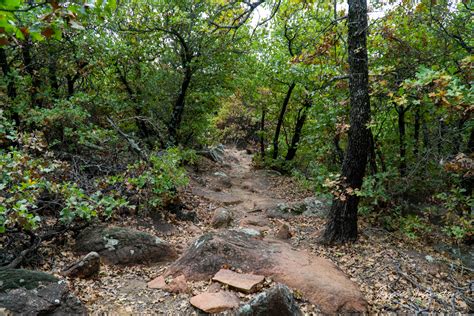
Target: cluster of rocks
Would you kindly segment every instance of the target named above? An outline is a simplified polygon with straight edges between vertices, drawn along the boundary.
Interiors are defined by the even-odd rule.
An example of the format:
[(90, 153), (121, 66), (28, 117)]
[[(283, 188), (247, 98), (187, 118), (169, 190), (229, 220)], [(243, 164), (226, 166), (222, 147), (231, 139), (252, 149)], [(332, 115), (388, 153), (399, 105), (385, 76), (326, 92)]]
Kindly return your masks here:
[[(263, 280), (267, 277), (278, 283), (283, 284), (298, 291), (307, 300), (318, 307), (324, 313), (361, 313), (366, 311), (367, 304), (357, 286), (350, 280), (329, 260), (311, 255), (306, 252), (292, 249), (288, 243), (275, 239), (267, 239), (243, 229), (227, 229), (214, 231), (203, 235), (194, 241), (190, 247), (159, 277), (149, 282), (149, 287), (158, 288), (173, 292), (179, 292), (189, 290), (187, 281), (203, 281), (212, 280), (219, 283), (225, 284), (227, 288), (244, 293), (252, 293), (261, 289)], [(222, 309), (235, 309), (241, 305), (234, 292), (230, 291), (219, 290), (215, 292), (208, 292), (199, 294), (191, 299), (191, 304), (204, 311), (211, 312)], [(293, 300), (288, 294), (289, 290), (281, 286), (255, 298), (255, 304), (278, 297), (278, 300), (288, 302), (287, 306), (288, 310), (294, 311)], [(245, 315), (244, 311), (253, 315), (254, 303), (250, 306), (238, 308)], [(230, 266), (240, 273), (221, 268)], [(269, 309), (274, 305), (265, 303)]]
[[(242, 304), (237, 292), (248, 294), (254, 293), (262, 290), (265, 279), (264, 275), (259, 275), (234, 272), (228, 269), (221, 269), (212, 277), (212, 281), (217, 282), (210, 285), (208, 291), (191, 297), (190, 302), (191, 305), (206, 313), (218, 313), (230, 310), (234, 310), (234, 314), (242, 316), (247, 315), (278, 315), (287, 316), (302, 315), (300, 309), (295, 300), (291, 291), (286, 285), (278, 284), (260, 293), (246, 303)], [(174, 293), (190, 293), (188, 288), (185, 276), (181, 275), (167, 280), (161, 276), (147, 283), (149, 288), (157, 288)], [(226, 289), (222, 289), (218, 284), (222, 284)]]

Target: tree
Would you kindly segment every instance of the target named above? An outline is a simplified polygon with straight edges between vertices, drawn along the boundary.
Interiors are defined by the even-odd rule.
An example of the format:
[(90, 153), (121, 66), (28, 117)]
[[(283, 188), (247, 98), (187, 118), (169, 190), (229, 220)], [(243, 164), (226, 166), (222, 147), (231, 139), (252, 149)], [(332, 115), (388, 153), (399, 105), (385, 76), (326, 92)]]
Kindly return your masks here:
[(343, 163), (340, 181), (337, 186), (338, 195), (334, 198), (322, 240), (327, 243), (343, 243), (357, 240), (357, 217), (359, 197), (354, 193), (361, 188), (367, 162), (370, 132), (367, 126), (370, 118), (370, 106), (368, 78), (367, 31), (368, 24), (367, 19), (367, 0), (349, 0), (348, 25), (348, 56), (350, 71), (349, 87), (351, 112), (348, 144)]

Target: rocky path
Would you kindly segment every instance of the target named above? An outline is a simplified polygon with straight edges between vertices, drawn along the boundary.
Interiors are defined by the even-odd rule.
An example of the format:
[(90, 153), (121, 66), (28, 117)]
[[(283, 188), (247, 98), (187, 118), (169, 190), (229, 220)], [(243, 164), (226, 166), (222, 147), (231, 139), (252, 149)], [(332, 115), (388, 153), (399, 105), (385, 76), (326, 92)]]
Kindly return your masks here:
[[(154, 314), (167, 315), (201, 315), (203, 311), (218, 312), (224, 315), (287, 315), (347, 312), (394, 312), (409, 313), (422, 311), (443, 312), (455, 310), (466, 313), (471, 310), (466, 284), (472, 284), (472, 274), (449, 261), (422, 242), (409, 241), (360, 221), (360, 238), (356, 244), (327, 248), (317, 244), (328, 204), (301, 188), (292, 178), (270, 171), (252, 169), (252, 155), (229, 147), (224, 152), (222, 164), (204, 159), (189, 170), (190, 184), (180, 195), (181, 221), (174, 211), (163, 217), (155, 213), (118, 217), (106, 227), (91, 227), (63, 245), (47, 244), (41, 248), (45, 261), (40, 270), (48, 273), (43, 297), (38, 297), (38, 290), (21, 290), (19, 282), (12, 282), (14, 290), (5, 292), (5, 285), (0, 284), (0, 315), (2, 305), (37, 304), (26, 309), (27, 314), (86, 308), (89, 312), (116, 315)], [(10, 276), (15, 281), (22, 271), (18, 271)], [(91, 250), (97, 253), (85, 257)], [(44, 274), (33, 278), (45, 279)]]

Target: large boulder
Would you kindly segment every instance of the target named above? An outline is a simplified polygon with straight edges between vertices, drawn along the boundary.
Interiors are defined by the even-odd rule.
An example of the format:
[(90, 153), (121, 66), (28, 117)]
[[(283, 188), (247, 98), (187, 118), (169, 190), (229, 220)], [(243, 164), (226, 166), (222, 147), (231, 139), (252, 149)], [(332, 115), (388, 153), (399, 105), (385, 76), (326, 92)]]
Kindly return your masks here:
[(4, 270), (0, 270), (0, 310), (3, 308), (6, 313), (32, 315), (41, 315), (45, 314), (52, 315), (83, 315), (87, 314), (87, 310), (77, 297), (70, 293), (66, 283), (49, 274), (40, 272), (20, 269), (8, 269)]
[(232, 267), (240, 270), (245, 273), (253, 273), (271, 277), (276, 281), (287, 285), (300, 291), (306, 299), (320, 308), (324, 313), (353, 312), (366, 312), (367, 304), (357, 286), (329, 260), (311, 255), (306, 252), (293, 250), (289, 244), (278, 240), (268, 239), (263, 239), (245, 231), (231, 230), (223, 230), (205, 234), (195, 240), (177, 261), (171, 265), (165, 273), (165, 277), (182, 274), (189, 280), (208, 280), (223, 267)]
[(172, 260), (176, 258), (176, 253), (168, 243), (157, 237), (140, 231), (119, 227), (90, 227), (81, 232), (76, 240), (75, 249), (78, 253), (82, 253), (97, 252), (105, 263), (110, 264), (134, 264), (164, 262)]
[(269, 315), (276, 316), (294, 316), (303, 315), (293, 296), (290, 290), (286, 285), (278, 284), (267, 291), (260, 293), (248, 303), (240, 308), (237, 313), (238, 316), (265, 316)]

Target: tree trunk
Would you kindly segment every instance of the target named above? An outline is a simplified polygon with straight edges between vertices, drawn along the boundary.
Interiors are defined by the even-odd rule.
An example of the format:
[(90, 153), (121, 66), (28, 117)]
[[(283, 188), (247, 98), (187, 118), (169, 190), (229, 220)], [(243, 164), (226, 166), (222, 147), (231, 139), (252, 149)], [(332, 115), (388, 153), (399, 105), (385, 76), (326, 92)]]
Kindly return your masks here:
[(370, 130), (369, 135), (369, 153), (368, 151), (369, 160), (368, 158), (370, 169), (370, 174), (373, 175), (377, 174), (378, 170), (376, 158), (375, 145), (376, 147), (375, 142), (372, 132)]
[(262, 161), (264, 161), (265, 157), (265, 134), (264, 136), (265, 130), (265, 122), (266, 110), (264, 106), (262, 106), (262, 111), (260, 125), (260, 152)]
[(187, 89), (188, 89), (192, 78), (192, 71), (189, 65), (185, 67), (185, 72), (183, 80), (181, 86), (180, 92), (174, 104), (172, 116), (170, 122), (168, 126), (168, 130), (169, 144), (172, 145), (176, 145), (177, 141), (177, 132), (180, 126), (185, 106), (185, 101)]
[(141, 138), (148, 139), (151, 134), (145, 122), (140, 118), (142, 115), (142, 111), (139, 104), (137, 95), (141, 92), (140, 91), (134, 92), (127, 78), (125, 73), (122, 73), (117, 63), (116, 62), (117, 73), (119, 77), (120, 82), (124, 85), (126, 91), (130, 99), (134, 103), (135, 111), (135, 123), (138, 129)]
[(59, 83), (57, 77), (57, 63), (55, 58), (51, 58), (51, 59), (48, 66), (49, 76), (50, 86), (52, 93), (53, 98), (58, 98), (59, 96)]
[(298, 147), (304, 125), (307, 117), (307, 113), (308, 109), (312, 106), (312, 101), (309, 97), (305, 99), (303, 109), (302, 107), (299, 111), (295, 128), (289, 149), (288, 150), (285, 160), (290, 161), (295, 157)]
[[(17, 95), (17, 93), (14, 80), (12, 76), (11, 75), (10, 65), (9, 65), (5, 49), (2, 47), (0, 47), (0, 65), (4, 76), (7, 80), (7, 96), (11, 99), (9, 100), (14, 101)], [(12, 118), (14, 121), (16, 126), (19, 127), (20, 125), (20, 120), (18, 112), (16, 110), (12, 109)]]
[(466, 152), (469, 154), (470, 154), (474, 153), (474, 128), (471, 128), (470, 134), (466, 148)]
[(420, 108), (417, 106), (415, 113), (414, 132), (414, 149), (413, 151), (415, 159), (418, 157), (419, 151), (419, 145), (420, 131), (421, 121)]
[(21, 49), (23, 61), (25, 68), (26, 72), (30, 75), (32, 81), (32, 85), (30, 93), (31, 98), (31, 102), (33, 106), (42, 106), (42, 101), (38, 95), (40, 88), (41, 82), (35, 73), (35, 69), (31, 55), (31, 51), (30, 50), (32, 45), (29, 40), (25, 40), (24, 44)]
[(400, 177), (405, 177), (406, 175), (407, 168), (406, 157), (406, 150), (405, 137), (406, 133), (405, 124), (405, 116), (406, 110), (402, 107), (398, 107), (397, 110), (398, 114), (398, 118), (399, 140), (399, 152), (400, 160), (399, 169)]
[(274, 136), (273, 143), (273, 153), (272, 158), (275, 159), (278, 157), (279, 145), (279, 139), (280, 133), (284, 118), (285, 113), (291, 97), (292, 92), (296, 85), (297, 84), (293, 82), (289, 87), (284, 100), (282, 106), (277, 123)]
[(368, 62), (366, 42), (367, 30), (367, 0), (348, 0), (348, 36), (350, 76), (349, 88), (351, 109), (350, 114), (350, 124), (348, 144), (342, 168), (341, 176), (340, 195), (334, 198), (325, 230), (321, 240), (326, 243), (343, 243), (355, 241), (358, 233), (357, 224), (357, 214), (359, 198), (354, 194), (350, 194), (350, 190), (359, 189), (362, 184), (367, 162), (367, 155), (370, 134), (367, 125), (370, 119), (370, 104), (368, 84)]
[(335, 152), (335, 163), (339, 164), (343, 164), (342, 163), (344, 159), (344, 152), (340, 145), (340, 143), (341, 133), (337, 132), (336, 133), (333, 139), (333, 143)]

